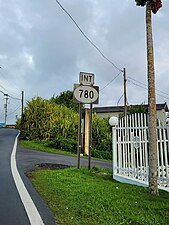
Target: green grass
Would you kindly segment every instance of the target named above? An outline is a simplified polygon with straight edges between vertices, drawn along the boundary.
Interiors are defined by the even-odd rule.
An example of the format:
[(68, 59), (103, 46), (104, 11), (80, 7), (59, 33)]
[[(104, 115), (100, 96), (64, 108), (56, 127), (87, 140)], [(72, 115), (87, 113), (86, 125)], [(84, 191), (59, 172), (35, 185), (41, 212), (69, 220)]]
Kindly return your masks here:
[(34, 141), (20, 140), (19, 143), (21, 147), (34, 150), (42, 151), (51, 153), (60, 154), (71, 156), (76, 156), (76, 154), (69, 152), (68, 152), (61, 150), (49, 147), (45, 145), (45, 142), (41, 141)]
[[(76, 154), (62, 150), (57, 149), (49, 147), (45, 144), (46, 143), (42, 141), (38, 141), (32, 140), (33, 141), (24, 140), (20, 140), (19, 142), (20, 146), (27, 149), (34, 150), (42, 151), (52, 153), (65, 155), (70, 156), (77, 156), (77, 154)], [(111, 162), (111, 160), (101, 159), (92, 157), (92, 159), (97, 160), (101, 160), (107, 162)], [(80, 156), (83, 158), (89, 158), (86, 156)]]
[(54, 213), (56, 217), (62, 225), (121, 225), (119, 224), (128, 225), (165, 225), (169, 224), (169, 193), (160, 190), (160, 196), (152, 196), (148, 193), (148, 189), (144, 187), (140, 187), (132, 185), (119, 183), (112, 180), (112, 175), (110, 171), (101, 169), (94, 167), (90, 172), (85, 168), (78, 169), (72, 168), (61, 170), (40, 170), (32, 172), (29, 175), (34, 186), (45, 200)]

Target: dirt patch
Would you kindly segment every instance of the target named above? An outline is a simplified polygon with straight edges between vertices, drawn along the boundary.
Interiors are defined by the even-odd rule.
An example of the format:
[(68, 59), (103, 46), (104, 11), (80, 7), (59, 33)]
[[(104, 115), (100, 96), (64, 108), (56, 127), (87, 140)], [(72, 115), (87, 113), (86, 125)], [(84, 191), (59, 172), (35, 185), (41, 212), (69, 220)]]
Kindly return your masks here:
[(43, 163), (39, 164), (35, 164), (35, 168), (44, 169), (51, 170), (49, 169), (53, 170), (57, 170), (61, 169), (70, 168), (70, 166), (62, 164), (58, 164), (46, 163)]

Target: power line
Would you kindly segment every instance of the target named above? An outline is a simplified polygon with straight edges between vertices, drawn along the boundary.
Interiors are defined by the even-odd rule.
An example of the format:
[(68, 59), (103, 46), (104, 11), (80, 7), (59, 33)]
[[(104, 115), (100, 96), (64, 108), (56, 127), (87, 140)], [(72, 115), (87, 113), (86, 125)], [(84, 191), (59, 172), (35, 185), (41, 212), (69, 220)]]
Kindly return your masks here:
[(3, 94), (5, 94), (1, 89), (0, 92)]
[(0, 87), (2, 88), (7, 92), (8, 92), (7, 88), (6, 90), (1, 84)]
[(120, 101), (124, 95), (124, 92), (120, 97), (117, 102), (117, 107)]
[[(8, 94), (8, 98), (9, 97), (13, 99), (21, 101), (21, 99), (14, 97)], [(0, 89), (0, 93), (5, 94), (3, 95), (7, 94), (1, 90)]]
[[(129, 76), (128, 75), (129, 80), (132, 80), (138, 83), (147, 87), (148, 89), (148, 85), (145, 84)], [(164, 92), (160, 90), (155, 88), (155, 90), (159, 92), (168, 96), (169, 96), (169, 94)]]
[(103, 90), (116, 79), (122, 72), (121, 70), (115, 77), (102, 88), (99, 90), (102, 91)]
[(61, 8), (69, 17), (81, 33), (90, 44), (99, 52), (102, 57), (112, 65), (113, 65), (113, 67), (122, 72), (122, 70), (115, 65), (110, 59), (106, 57), (104, 53), (92, 42), (80, 27), (76, 21), (75, 20), (70, 14), (62, 5), (58, 0), (56, 0), (57, 3)]
[(15, 110), (8, 114), (8, 116), (9, 116), (16, 112), (21, 106), (20, 104)]
[(8, 95), (10, 98), (21, 101), (21, 99), (13, 97), (14, 96)]
[[(146, 90), (147, 90), (149, 89), (138, 84), (133, 82), (134, 81), (128, 80), (130, 82), (136, 86), (142, 88)], [(156, 95), (157, 95), (164, 98), (169, 100), (169, 98), (160, 94), (156, 93)]]

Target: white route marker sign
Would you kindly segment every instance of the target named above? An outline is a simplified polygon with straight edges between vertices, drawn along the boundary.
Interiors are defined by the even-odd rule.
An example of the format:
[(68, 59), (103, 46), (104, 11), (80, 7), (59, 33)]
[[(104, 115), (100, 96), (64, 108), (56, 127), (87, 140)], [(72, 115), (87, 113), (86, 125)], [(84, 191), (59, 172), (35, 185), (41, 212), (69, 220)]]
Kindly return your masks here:
[(92, 104), (98, 104), (99, 94), (99, 87), (97, 86), (87, 86), (75, 84), (74, 87), (74, 101), (75, 103)]
[(81, 85), (92, 86), (94, 83), (94, 74), (91, 73), (81, 72), (80, 71), (79, 82)]

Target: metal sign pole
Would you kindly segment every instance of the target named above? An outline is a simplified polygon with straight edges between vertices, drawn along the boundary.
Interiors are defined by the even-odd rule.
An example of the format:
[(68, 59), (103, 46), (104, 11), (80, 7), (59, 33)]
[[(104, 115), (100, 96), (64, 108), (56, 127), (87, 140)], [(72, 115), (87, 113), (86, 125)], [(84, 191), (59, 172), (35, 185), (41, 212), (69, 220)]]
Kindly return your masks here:
[(77, 167), (79, 170), (80, 166), (80, 155), (82, 147), (82, 134), (81, 130), (82, 124), (81, 126), (82, 120), (82, 104), (90, 104), (90, 115), (89, 134), (89, 149), (88, 154), (89, 152), (88, 164), (88, 168), (90, 171), (91, 163), (91, 157), (92, 137), (92, 118), (93, 104), (98, 104), (99, 98), (99, 87), (97, 86), (93, 86), (94, 84), (94, 74), (90, 73), (82, 72), (80, 72), (79, 79), (79, 84), (74, 84), (73, 101), (75, 103), (79, 103), (79, 116), (78, 135), (78, 139), (77, 156), (78, 160)]
[(91, 165), (91, 155), (92, 141), (92, 118), (93, 108), (93, 104), (90, 104), (90, 120), (89, 127), (90, 125), (89, 130), (89, 148), (88, 163), (88, 168), (90, 171)]
[(78, 160), (77, 167), (79, 170), (80, 166), (80, 160), (81, 146), (81, 128), (82, 114), (82, 103), (79, 103), (79, 116), (78, 131), (78, 143), (77, 156)]

